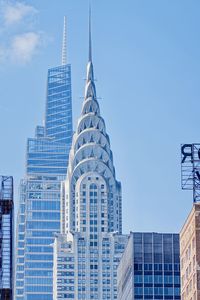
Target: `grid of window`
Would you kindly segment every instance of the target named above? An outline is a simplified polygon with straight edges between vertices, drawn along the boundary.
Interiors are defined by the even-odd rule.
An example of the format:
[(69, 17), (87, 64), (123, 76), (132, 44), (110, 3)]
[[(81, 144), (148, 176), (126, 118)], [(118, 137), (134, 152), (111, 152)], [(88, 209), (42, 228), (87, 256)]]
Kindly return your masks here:
[[(63, 219), (62, 234), (57, 237), (54, 244), (55, 258), (54, 265), (57, 272), (54, 282), (54, 295), (55, 299), (71, 298), (92, 300), (90, 299), (117, 299), (117, 275), (116, 271), (123, 249), (122, 244), (126, 244), (126, 237), (120, 235), (122, 231), (121, 216), (121, 186), (115, 177), (115, 170), (113, 164), (113, 158), (109, 138), (106, 132), (105, 123), (103, 119), (100, 115), (99, 105), (96, 98), (96, 92), (93, 74), (93, 66), (90, 60), (87, 67), (87, 74), (84, 103), (71, 150), (69, 165), (70, 172), (69, 172), (63, 189), (64, 193), (62, 208), (65, 213), (62, 213)], [(67, 291), (63, 294), (65, 287), (55, 279), (65, 279), (58, 266), (58, 258), (64, 255), (68, 256), (69, 252), (74, 255), (75, 261), (75, 289), (74, 293)], [(71, 250), (68, 249), (71, 240)], [(65, 250), (61, 247), (65, 244)]]
[(36, 126), (35, 138), (29, 138), (27, 144), (26, 180), (22, 181), (21, 186), (20, 207), (17, 230), (17, 245), (19, 246), (16, 255), (16, 284), (15, 291), (16, 295), (15, 299), (20, 300), (24, 299), (53, 300), (53, 251), (52, 244), (54, 240), (54, 233), (60, 231), (60, 213), (61, 181), (66, 178), (69, 151), (71, 146), (72, 134), (72, 116), (71, 93), (71, 69), (69, 65), (65, 65), (48, 70), (47, 95), (45, 122), (45, 126)]
[(134, 236), (134, 287), (135, 299), (141, 299), (141, 295), (145, 299), (180, 299), (180, 277), (179, 246), (179, 242), (178, 235), (169, 234), (135, 233)]

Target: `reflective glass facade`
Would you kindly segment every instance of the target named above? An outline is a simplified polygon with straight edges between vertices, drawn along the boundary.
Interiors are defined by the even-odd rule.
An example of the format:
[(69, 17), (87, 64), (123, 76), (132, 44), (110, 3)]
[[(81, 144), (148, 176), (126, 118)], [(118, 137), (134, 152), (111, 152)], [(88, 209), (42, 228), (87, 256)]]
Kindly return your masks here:
[(46, 132), (46, 136), (53, 138), (54, 141), (65, 143), (71, 146), (72, 132), (72, 115), (71, 92), (71, 74), (70, 65), (63, 65), (58, 67), (49, 69), (48, 72), (48, 79), (47, 86), (48, 86), (45, 121), (46, 126), (45, 127)]
[(118, 292), (119, 300), (148, 299), (155, 299), (159, 300), (168, 299), (180, 299), (180, 262), (179, 239), (179, 234), (145, 233), (131, 233), (128, 243), (118, 268)]
[(13, 296), (13, 259), (12, 261), (13, 255), (13, 231), (14, 227), (13, 218), (13, 211), (14, 207), (13, 202), (13, 177), (9, 176), (0, 176), (0, 299), (5, 300), (11, 300)]
[(27, 142), (26, 163), (26, 177), (21, 181), (20, 188), (20, 203), (17, 226), (16, 280), (15, 297), (16, 300), (52, 300), (53, 286), (53, 250), (52, 246), (55, 232), (59, 233), (60, 229), (60, 199), (61, 181), (65, 179), (67, 171), (69, 151), (71, 145), (72, 133), (72, 115), (71, 92), (71, 70), (70, 65), (62, 65), (62, 66), (50, 69), (48, 72), (46, 109), (45, 122), (44, 126), (36, 126), (35, 138), (29, 138)]

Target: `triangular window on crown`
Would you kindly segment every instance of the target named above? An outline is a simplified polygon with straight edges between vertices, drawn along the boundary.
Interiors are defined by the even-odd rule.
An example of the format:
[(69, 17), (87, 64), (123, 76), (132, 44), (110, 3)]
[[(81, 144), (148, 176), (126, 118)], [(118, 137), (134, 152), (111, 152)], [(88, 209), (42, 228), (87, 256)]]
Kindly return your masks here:
[(85, 159), (85, 153), (86, 152), (82, 151), (82, 159)]
[(106, 162), (106, 164), (109, 168), (109, 158)]
[(102, 176), (105, 176), (106, 172), (106, 170), (103, 170), (102, 172)]
[(91, 152), (90, 157), (94, 157), (94, 152), (92, 148)]
[(98, 172), (99, 168), (98, 164), (96, 164), (95, 169), (96, 172)]
[(93, 128), (93, 124), (91, 119), (90, 124), (90, 126), (88, 127)]
[(105, 143), (104, 147), (103, 145), (104, 150), (108, 151), (107, 150), (107, 144)]

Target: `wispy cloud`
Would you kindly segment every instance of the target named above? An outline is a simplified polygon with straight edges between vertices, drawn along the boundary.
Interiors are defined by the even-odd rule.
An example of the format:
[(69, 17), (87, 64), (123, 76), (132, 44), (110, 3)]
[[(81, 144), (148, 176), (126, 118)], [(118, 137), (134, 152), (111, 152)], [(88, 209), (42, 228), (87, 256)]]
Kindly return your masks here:
[(36, 54), (41, 43), (41, 38), (40, 34), (32, 32), (28, 32), (28, 33), (21, 34), (14, 36), (13, 41), (12, 39), (11, 47), (9, 55), (11, 60), (17, 63), (26, 63), (30, 61), (35, 54)]
[(35, 19), (38, 12), (36, 8), (21, 1), (13, 0), (0, 0), (0, 22), (1, 32), (0, 55), (0, 62), (9, 62), (17, 64), (25, 64), (31, 61), (34, 56), (38, 53), (41, 45), (43, 45), (44, 36), (36, 27)]
[(28, 16), (32, 16), (37, 13), (37, 10), (32, 6), (19, 2), (13, 2), (15, 3), (7, 2), (3, 1), (2, 3), (1, 1), (1, 9), (4, 22), (5, 25), (13, 25), (20, 22), (25, 18)]

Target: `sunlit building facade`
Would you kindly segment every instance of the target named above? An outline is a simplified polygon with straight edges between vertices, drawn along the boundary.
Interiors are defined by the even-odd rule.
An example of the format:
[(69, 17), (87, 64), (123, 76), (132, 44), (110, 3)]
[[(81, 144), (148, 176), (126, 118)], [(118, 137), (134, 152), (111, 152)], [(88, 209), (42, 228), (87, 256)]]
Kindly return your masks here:
[(181, 300), (200, 300), (200, 267), (199, 269), (200, 263), (200, 203), (194, 203), (193, 207), (186, 220), (181, 230), (180, 235), (180, 248), (181, 270)]
[(179, 234), (153, 233), (131, 233), (126, 247), (118, 268), (118, 300), (154, 299), (161, 300), (166, 299), (170, 300), (175, 299), (180, 300), (180, 261), (179, 238)]
[(66, 177), (69, 153), (72, 137), (72, 111), (71, 88), (71, 67), (68, 63), (62, 65), (48, 70), (46, 110), (44, 126), (36, 126), (35, 138), (29, 138), (27, 142), (26, 161), (26, 174), (20, 185), (20, 204), (17, 223), (16, 262), (15, 289), (15, 300), (53, 300), (53, 251), (52, 244), (54, 240), (54, 234), (60, 232), (60, 199), (61, 183)]
[(115, 171), (109, 137), (106, 131), (105, 122), (101, 115), (95, 88), (91, 50), (91, 35), (90, 35), (89, 58), (87, 69), (85, 92), (81, 115), (79, 119), (76, 131), (74, 135), (69, 158), (69, 164), (67, 178), (63, 187), (62, 207), (61, 214), (61, 234), (57, 236), (54, 245), (54, 300), (69, 299), (83, 299), (87, 300), (96, 299), (117, 299), (117, 267), (127, 241), (127, 236), (122, 235), (122, 213), (121, 184), (116, 179)]

